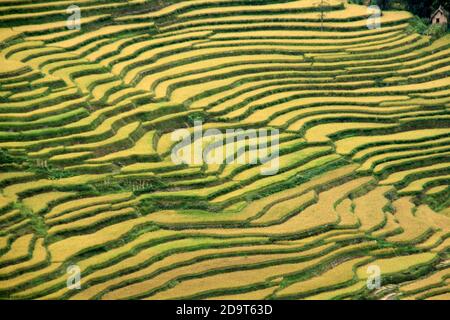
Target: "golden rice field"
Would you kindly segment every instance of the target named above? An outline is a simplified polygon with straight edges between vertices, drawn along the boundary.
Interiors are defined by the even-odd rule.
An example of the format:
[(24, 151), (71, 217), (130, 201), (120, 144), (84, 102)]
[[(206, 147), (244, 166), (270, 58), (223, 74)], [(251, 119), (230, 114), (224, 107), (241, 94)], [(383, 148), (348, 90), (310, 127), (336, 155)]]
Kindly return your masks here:
[[(316, 0), (200, 0), (152, 1), (140, 0), (78, 1), (81, 11), (80, 30), (66, 28), (68, 1), (0, 1), (0, 299), (415, 299), (448, 299), (450, 290), (450, 34), (437, 40), (410, 32), (408, 12), (384, 11), (379, 29), (367, 28), (368, 8), (339, 0), (326, 1), (323, 23)], [(187, 164), (171, 161), (176, 143), (170, 139), (173, 131), (184, 128), (194, 136), (194, 119), (202, 119), (204, 130), (213, 129), (219, 135), (229, 129), (279, 129), (279, 171), (273, 175), (261, 175), (262, 163)], [(81, 288), (68, 287), (68, 268), (75, 265), (81, 270)], [(366, 285), (371, 265), (381, 270), (381, 285), (373, 290)], [(229, 156), (238, 151), (206, 142), (211, 154)], [(251, 159), (250, 148), (256, 142), (244, 139), (244, 159)]]

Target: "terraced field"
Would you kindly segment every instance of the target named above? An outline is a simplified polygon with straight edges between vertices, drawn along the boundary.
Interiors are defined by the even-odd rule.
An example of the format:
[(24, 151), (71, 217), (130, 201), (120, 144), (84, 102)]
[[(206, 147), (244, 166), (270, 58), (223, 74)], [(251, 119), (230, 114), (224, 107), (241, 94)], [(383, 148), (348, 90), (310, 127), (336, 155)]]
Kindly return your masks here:
[[(0, 189), (0, 299), (447, 299), (450, 293), (450, 35), (436, 40), (410, 32), (408, 12), (384, 11), (380, 29), (367, 28), (368, 8), (333, 0), (321, 9), (313, 0), (192, 0), (188, 1), (86, 0), (75, 2), (81, 9), (81, 29), (66, 28), (68, 1), (5, 0), (0, 2)], [(204, 129), (217, 129), (218, 134), (234, 128), (279, 130), (279, 173), (265, 177), (260, 171), (263, 164), (176, 164), (170, 158), (175, 145), (170, 136), (175, 129), (188, 128), (192, 134), (193, 119), (202, 119)], [(81, 269), (81, 289), (67, 288), (68, 268), (74, 264)], [(371, 265), (381, 269), (381, 287), (373, 291), (366, 286)], [(245, 152), (249, 154), (252, 141), (246, 139)]]

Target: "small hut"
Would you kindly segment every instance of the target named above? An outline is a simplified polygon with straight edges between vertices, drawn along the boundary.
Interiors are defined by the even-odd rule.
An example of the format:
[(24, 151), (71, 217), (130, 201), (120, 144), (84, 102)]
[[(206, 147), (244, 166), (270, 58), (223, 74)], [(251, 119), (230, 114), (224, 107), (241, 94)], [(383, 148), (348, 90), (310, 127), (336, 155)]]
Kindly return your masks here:
[(441, 6), (432, 14), (431, 19), (431, 21), (433, 25), (438, 24), (447, 26), (448, 25), (449, 13)]

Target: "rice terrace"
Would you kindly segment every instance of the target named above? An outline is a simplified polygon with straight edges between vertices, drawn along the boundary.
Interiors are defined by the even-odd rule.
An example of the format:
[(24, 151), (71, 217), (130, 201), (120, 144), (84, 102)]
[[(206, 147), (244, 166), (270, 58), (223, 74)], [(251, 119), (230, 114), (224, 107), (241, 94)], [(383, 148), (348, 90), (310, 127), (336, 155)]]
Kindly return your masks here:
[(253, 300), (331, 300), (398, 300), (450, 300), (450, 31), (435, 32), (449, 12), (446, 6), (429, 7), (428, 26), (406, 5), (382, 10), (367, 1), (326, 0), (0, 0), (0, 300), (44, 299)]

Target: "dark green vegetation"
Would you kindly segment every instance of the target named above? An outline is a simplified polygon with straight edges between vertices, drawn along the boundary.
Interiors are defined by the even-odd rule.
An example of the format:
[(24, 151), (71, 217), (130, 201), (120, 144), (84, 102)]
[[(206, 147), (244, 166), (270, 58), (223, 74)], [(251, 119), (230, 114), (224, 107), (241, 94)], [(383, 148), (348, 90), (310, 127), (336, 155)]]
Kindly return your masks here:
[[(331, 0), (319, 8), (316, 1), (201, 0), (187, 1), (81, 1), (81, 30), (67, 30), (66, 2), (20, 0), (0, 3), (0, 167), (0, 299), (138, 299), (206, 298), (287, 299), (447, 299), (449, 294), (450, 176), (450, 37), (427, 34), (428, 26), (406, 11), (384, 11), (380, 29), (367, 29), (367, 7)], [(205, 129), (215, 129), (215, 143), (206, 142), (209, 152), (220, 149), (227, 129), (279, 129), (279, 173), (269, 176), (261, 175), (262, 163), (176, 164), (170, 158), (176, 143), (170, 138), (175, 129), (191, 129), (200, 119)], [(67, 267), (78, 264), (82, 278), (82, 290), (67, 289)], [(378, 266), (382, 274), (382, 288), (373, 291), (366, 286), (369, 266)], [(254, 142), (247, 139), (242, 147), (247, 156)]]

